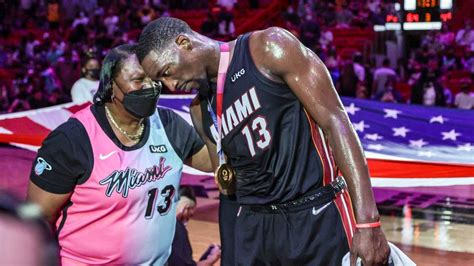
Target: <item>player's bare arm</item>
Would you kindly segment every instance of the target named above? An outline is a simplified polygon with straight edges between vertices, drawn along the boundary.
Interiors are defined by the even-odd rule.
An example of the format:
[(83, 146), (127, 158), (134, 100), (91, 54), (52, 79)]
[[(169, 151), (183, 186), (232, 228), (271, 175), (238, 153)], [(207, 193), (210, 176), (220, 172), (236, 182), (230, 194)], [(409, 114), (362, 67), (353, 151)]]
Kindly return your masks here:
[(54, 224), (57, 218), (57, 215), (62, 206), (65, 204), (70, 197), (72, 193), (60, 194), (56, 194), (48, 192), (42, 189), (30, 181), (27, 193), (27, 201), (35, 203), (39, 205), (42, 210), (43, 214), (48, 220), (50, 224)]
[(218, 163), (218, 159), (216, 150), (216, 146), (207, 136), (204, 132), (202, 114), (200, 106), (200, 101), (198, 95), (193, 100), (190, 107), (190, 113), (193, 125), (194, 125), (195, 129), (201, 138), (204, 142), (207, 149), (208, 155), (211, 159), (212, 169), (208, 172), (217, 170)]
[(197, 152), (188, 158), (186, 159), (184, 163), (189, 166), (204, 172), (211, 172), (213, 171), (213, 167), (210, 159), (208, 149), (206, 145)]
[[(357, 223), (366, 223), (378, 221), (379, 217), (372, 191), (367, 164), (361, 145), (339, 98), (325, 66), (321, 60), (310, 50), (301, 44), (295, 36), (280, 28), (270, 28), (263, 31), (255, 32), (250, 39), (250, 48), (252, 56), (258, 68), (264, 75), (273, 80), (287, 83), (301, 102), (309, 114), (317, 123), (325, 133), (332, 149), (336, 162), (346, 179), (351, 197)], [(362, 258), (364, 265), (369, 265), (385, 263), (389, 254), (389, 248), (383, 232), (378, 228), (358, 229), (354, 236), (351, 250), (353, 262), (358, 256)]]

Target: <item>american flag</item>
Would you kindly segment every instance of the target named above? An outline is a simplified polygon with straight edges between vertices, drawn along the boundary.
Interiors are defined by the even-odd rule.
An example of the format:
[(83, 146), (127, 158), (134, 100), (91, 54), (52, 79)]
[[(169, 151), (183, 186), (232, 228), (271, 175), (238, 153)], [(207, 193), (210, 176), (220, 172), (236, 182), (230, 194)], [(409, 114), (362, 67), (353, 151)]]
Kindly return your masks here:
[(344, 107), (349, 116), (367, 154), (372, 154), (368, 157), (374, 157), (398, 160), (462, 164), (474, 164), (474, 111), (434, 107), (429, 107), (413, 105), (387, 103), (349, 98), (343, 98)]
[[(454, 109), (398, 104), (393, 104), (349, 98), (342, 98), (343, 103), (363, 146), (374, 186), (391, 187), (403, 187), (465, 185), (474, 184), (474, 111), (467, 111)], [(0, 115), (0, 143), (6, 143), (35, 151), (49, 132), (68, 119), (70, 115), (85, 107), (70, 103), (31, 111)], [(190, 123), (189, 108), (193, 95), (161, 95), (158, 105), (175, 111)], [(202, 176), (207, 174), (185, 167), (184, 172), (189, 175)]]

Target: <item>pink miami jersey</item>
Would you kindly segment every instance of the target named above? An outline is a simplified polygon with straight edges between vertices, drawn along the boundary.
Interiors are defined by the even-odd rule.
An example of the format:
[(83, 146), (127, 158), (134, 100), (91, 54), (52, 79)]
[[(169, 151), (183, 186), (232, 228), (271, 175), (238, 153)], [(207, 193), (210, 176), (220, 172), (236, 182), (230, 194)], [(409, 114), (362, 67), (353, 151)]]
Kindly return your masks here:
[(57, 222), (61, 261), (63, 265), (88, 264), (129, 264), (164, 265), (169, 257), (175, 229), (177, 192), (179, 185), (183, 164), (182, 160), (173, 149), (165, 132), (158, 111), (149, 120), (150, 129), (148, 139), (141, 148), (127, 151), (120, 148), (108, 137), (95, 118), (90, 109), (86, 108), (73, 116), (84, 126), (92, 146), (93, 166), (90, 176), (84, 183), (75, 185), (69, 204), (63, 210)]

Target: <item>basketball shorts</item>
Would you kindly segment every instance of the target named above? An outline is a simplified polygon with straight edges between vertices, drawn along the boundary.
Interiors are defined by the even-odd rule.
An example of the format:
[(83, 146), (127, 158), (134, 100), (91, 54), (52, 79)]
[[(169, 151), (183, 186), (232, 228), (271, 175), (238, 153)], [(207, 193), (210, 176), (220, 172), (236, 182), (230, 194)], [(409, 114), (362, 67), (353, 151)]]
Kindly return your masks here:
[(340, 214), (333, 200), (329, 199), (322, 202), (308, 202), (295, 207), (285, 208), (255, 208), (254, 205), (242, 206), (238, 214), (235, 226), (235, 265), (249, 266), (254, 265), (309, 265), (313, 266), (322, 265), (341, 265), (342, 258), (349, 250), (349, 244)]
[(236, 196), (227, 196), (220, 193), (219, 216), (219, 224), (221, 247), (221, 265), (226, 266), (234, 266), (234, 232), (235, 222), (237, 217), (237, 213), (239, 206), (236, 200)]

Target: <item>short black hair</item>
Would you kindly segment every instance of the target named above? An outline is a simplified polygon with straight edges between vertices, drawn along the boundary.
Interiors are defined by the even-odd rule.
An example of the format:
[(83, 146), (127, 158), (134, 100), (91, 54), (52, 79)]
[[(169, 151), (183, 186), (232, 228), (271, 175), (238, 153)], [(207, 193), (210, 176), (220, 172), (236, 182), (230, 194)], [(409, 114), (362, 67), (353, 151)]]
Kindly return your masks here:
[(135, 44), (124, 44), (116, 47), (109, 51), (103, 61), (100, 76), (100, 80), (99, 87), (94, 97), (94, 104), (103, 104), (107, 102), (111, 101), (112, 91), (112, 82), (122, 68), (125, 60), (135, 53), (137, 45)]
[(139, 42), (136, 53), (139, 61), (141, 62), (151, 51), (155, 51), (159, 53), (171, 42), (180, 34), (193, 32), (189, 25), (185, 22), (179, 19), (170, 17), (161, 17), (151, 22), (145, 27), (141, 33), (139, 38)]

